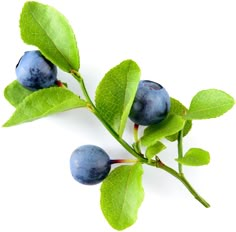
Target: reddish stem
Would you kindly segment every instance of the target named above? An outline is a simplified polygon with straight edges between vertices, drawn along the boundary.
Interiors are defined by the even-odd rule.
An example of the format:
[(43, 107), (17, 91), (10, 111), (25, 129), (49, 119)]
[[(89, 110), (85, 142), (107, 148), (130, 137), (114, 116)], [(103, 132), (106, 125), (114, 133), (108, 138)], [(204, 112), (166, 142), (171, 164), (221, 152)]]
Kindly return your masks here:
[(110, 164), (123, 163), (134, 163), (138, 162), (138, 160), (128, 159), (113, 159), (115, 160), (110, 160)]

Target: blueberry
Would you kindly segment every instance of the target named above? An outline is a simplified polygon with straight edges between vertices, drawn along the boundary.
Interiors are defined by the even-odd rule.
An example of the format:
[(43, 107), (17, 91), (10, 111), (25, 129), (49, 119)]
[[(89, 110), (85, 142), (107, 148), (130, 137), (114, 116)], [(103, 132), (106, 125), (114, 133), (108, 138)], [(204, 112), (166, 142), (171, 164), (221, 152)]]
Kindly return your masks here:
[(29, 51), (25, 52), (23, 56), (21, 58), (16, 66), (16, 72), (17, 80), (26, 88), (34, 91), (39, 89), (46, 88), (52, 86), (56, 83), (57, 77), (57, 69), (55, 65), (53, 64), (42, 55), (39, 50), (35, 50), (33, 51)]
[(110, 159), (106, 152), (104, 150), (97, 146), (93, 145), (85, 145), (78, 147), (72, 154), (70, 160), (70, 168), (72, 175), (76, 181), (77, 181), (83, 184), (90, 185), (96, 184), (102, 182), (107, 176), (108, 175), (111, 168), (111, 164)]
[(160, 122), (164, 119), (165, 119), (170, 109), (170, 98), (166, 90), (160, 84), (147, 80), (143, 80), (139, 82), (139, 84), (133, 104), (130, 111), (129, 117), (135, 124), (147, 126), (148, 125), (156, 124)]

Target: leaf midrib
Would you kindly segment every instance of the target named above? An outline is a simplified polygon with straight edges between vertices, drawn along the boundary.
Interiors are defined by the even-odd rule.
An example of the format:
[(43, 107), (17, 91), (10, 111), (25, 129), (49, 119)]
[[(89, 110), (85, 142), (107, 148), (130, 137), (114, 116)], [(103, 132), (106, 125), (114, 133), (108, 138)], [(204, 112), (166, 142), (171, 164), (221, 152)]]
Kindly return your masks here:
[(186, 119), (189, 115), (201, 112), (208, 110), (212, 110), (226, 106), (231, 105), (231, 103), (224, 103), (226, 104), (222, 104), (219, 106), (204, 108), (199, 110), (195, 110), (191, 111), (191, 106), (188, 112), (184, 117), (185, 118), (186, 116)]
[(71, 98), (73, 101), (74, 96), (70, 96), (72, 97), (66, 99), (60, 102), (62, 103), (58, 104), (57, 105), (48, 103), (49, 107), (50, 105), (53, 106), (53, 107), (48, 110), (43, 114), (41, 115), (45, 116), (49, 114), (51, 113), (49, 112), (55, 112), (53, 111), (57, 108), (61, 108), (59, 107), (62, 106), (65, 102), (70, 101), (71, 101)]
[(135, 164), (134, 166), (131, 166), (127, 180), (125, 187), (125, 191), (126, 189), (124, 196), (122, 205), (120, 213), (118, 218), (118, 222), (120, 222), (120, 218), (122, 217), (124, 209), (125, 203), (126, 201), (125, 200), (127, 196), (127, 192), (129, 191), (127, 191), (129, 183), (128, 185), (129, 181), (130, 183), (131, 174), (134, 168), (135, 168)]
[[(47, 102), (47, 104), (49, 107), (52, 106), (53, 106), (53, 107), (44, 112), (38, 108), (34, 108), (36, 109), (41, 113), (43, 113), (40, 116), (33, 117), (32, 119), (34, 119), (41, 118), (41, 117), (49, 115), (50, 113), (55, 112), (56, 107), (57, 108), (61, 108), (59, 107), (65, 103), (65, 102), (73, 100), (73, 98), (76, 96), (70, 96), (68, 99), (68, 97), (64, 100), (59, 103), (61, 104), (51, 104)], [(82, 104), (83, 99), (82, 101), (79, 97), (78, 99), (76, 99), (78, 104), (79, 101), (77, 100), (80, 100)], [(23, 105), (26, 100), (25, 98), (22, 103)], [(79, 106), (75, 107), (75, 108), (79, 108), (77, 107)], [(29, 116), (31, 116), (30, 114)], [(25, 112), (24, 113), (25, 115)]]
[[(122, 113), (120, 118), (120, 122), (124, 121), (123, 120), (124, 114), (125, 113), (128, 106), (129, 100), (129, 98), (127, 102), (126, 103), (127, 95), (128, 91), (127, 93), (128, 80), (127, 82), (130, 71), (131, 62), (129, 62), (128, 67), (128, 72), (126, 73), (126, 77), (125, 90), (124, 99), (122, 109)], [(121, 128), (122, 124), (120, 123), (119, 127), (118, 134), (121, 135), (123, 131), (123, 128)]]
[(30, 6), (29, 4), (30, 12), (35, 21), (46, 35), (50, 40), (55, 48), (58, 52), (69, 65), (71, 69), (72, 65), (71, 64), (65, 56), (63, 55), (54, 42), (48, 34), (44, 29), (43, 27), (37, 19), (36, 21), (36, 18), (33, 13), (32, 8), (31, 4)]

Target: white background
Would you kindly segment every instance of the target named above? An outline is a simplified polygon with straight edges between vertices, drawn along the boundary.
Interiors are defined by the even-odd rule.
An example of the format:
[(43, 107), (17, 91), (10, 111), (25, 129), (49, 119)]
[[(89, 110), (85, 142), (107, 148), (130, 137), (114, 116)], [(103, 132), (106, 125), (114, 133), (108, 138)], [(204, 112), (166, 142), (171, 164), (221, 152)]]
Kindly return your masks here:
[[(236, 98), (236, 8), (235, 1), (202, 0), (194, 1), (168, 1), (94, 0), (62, 1), (44, 0), (43, 2), (54, 6), (68, 18), (76, 34), (81, 58), (81, 72), (84, 77), (88, 90), (93, 98), (96, 87), (103, 76), (110, 68), (128, 58), (135, 60), (142, 70), (142, 79), (148, 79), (161, 83), (171, 95), (188, 106), (193, 95), (200, 90), (210, 88), (222, 89)], [(99, 205), (100, 186), (83, 186), (73, 180), (69, 168), (69, 159), (73, 150), (82, 144), (96, 144), (106, 150), (112, 158), (130, 157), (122, 147), (114, 140), (93, 115), (85, 110), (73, 110), (30, 123), (8, 128), (0, 128), (0, 231), (5, 232), (22, 231), (26, 232), (59, 231), (68, 232), (85, 231), (114, 231), (108, 224), (101, 213)], [(236, 127), (236, 107), (221, 118), (203, 121), (195, 121), (192, 131), (184, 141), (184, 150), (193, 147), (200, 147), (211, 152), (211, 163), (207, 166), (195, 168), (184, 168), (187, 177), (200, 194), (210, 202), (211, 208), (207, 209), (197, 202), (176, 178), (160, 170), (146, 167), (143, 179), (145, 191), (145, 199), (140, 209), (136, 224), (126, 230), (127, 232), (160, 231), (170, 232), (175, 231), (236, 231), (235, 221), (236, 195), (235, 185), (236, 165), (235, 131)], [(15, 66), (24, 51), (33, 48), (23, 44), (20, 38), (18, 20), (24, 1), (14, 0), (1, 3), (0, 14), (0, 26), (1, 30), (0, 45), (1, 80), (0, 87), (0, 122), (1, 126), (15, 110), (4, 98), (3, 93), (5, 86), (15, 79)], [(170, 166), (176, 167), (176, 145), (171, 143), (169, 148), (159, 157)], [(68, 82), (71, 89), (77, 93), (81, 93), (74, 80), (67, 74), (59, 71), (59, 79)], [(125, 135), (130, 142), (132, 138), (131, 123), (129, 121)]]

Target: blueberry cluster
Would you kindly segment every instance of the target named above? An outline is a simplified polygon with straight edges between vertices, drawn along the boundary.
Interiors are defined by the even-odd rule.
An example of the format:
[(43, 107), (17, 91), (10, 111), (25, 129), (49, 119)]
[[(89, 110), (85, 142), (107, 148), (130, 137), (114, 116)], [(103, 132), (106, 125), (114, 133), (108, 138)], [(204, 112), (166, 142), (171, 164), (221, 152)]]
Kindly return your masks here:
[[(130, 111), (129, 118), (136, 124), (146, 126), (159, 123), (167, 117), (170, 109), (170, 98), (166, 90), (160, 84), (147, 80), (142, 80), (139, 84), (133, 104)], [(100, 147), (93, 145), (85, 145), (76, 149), (72, 154), (70, 160), (70, 170), (75, 180), (83, 184), (90, 185), (99, 183), (105, 179), (109, 173), (111, 168), (111, 164), (116, 163), (116, 161), (110, 159), (107, 153)], [(40, 51), (37, 50), (33, 51), (26, 51), (19, 61), (16, 67), (16, 73), (17, 79), (22, 86), (33, 91), (52, 86), (56, 84), (57, 78), (57, 67), (43, 56)]]
[[(136, 124), (145, 126), (158, 123), (165, 119), (169, 113), (170, 107), (170, 98), (166, 90), (159, 84), (148, 80), (143, 80), (145, 81), (140, 81), (133, 104), (130, 111), (129, 118)], [(70, 161), (70, 166), (72, 175), (76, 181), (81, 182), (79, 183), (90, 185), (99, 183), (105, 179), (109, 173), (111, 166), (115, 162), (111, 160), (105, 151), (99, 147), (92, 145), (85, 145), (76, 149), (72, 154)]]

